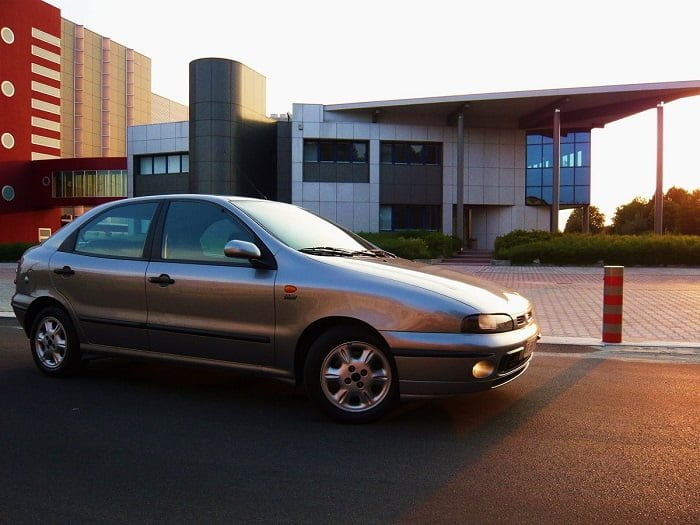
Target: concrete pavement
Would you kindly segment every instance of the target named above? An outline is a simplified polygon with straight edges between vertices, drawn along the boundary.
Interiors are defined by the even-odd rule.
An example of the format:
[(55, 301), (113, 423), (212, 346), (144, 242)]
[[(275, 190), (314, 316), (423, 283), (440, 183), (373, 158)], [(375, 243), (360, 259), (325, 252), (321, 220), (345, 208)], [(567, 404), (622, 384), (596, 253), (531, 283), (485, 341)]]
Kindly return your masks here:
[[(451, 265), (449, 269), (494, 282), (517, 291), (534, 302), (537, 318), (541, 325), (544, 337), (542, 343), (557, 344), (600, 345), (602, 315), (603, 269), (598, 267), (538, 267), (534, 266), (512, 267)], [(700, 348), (700, 268), (625, 268), (623, 346), (651, 347)], [(9, 303), (14, 287), (13, 283), (15, 263), (0, 263), (0, 316), (13, 316)]]

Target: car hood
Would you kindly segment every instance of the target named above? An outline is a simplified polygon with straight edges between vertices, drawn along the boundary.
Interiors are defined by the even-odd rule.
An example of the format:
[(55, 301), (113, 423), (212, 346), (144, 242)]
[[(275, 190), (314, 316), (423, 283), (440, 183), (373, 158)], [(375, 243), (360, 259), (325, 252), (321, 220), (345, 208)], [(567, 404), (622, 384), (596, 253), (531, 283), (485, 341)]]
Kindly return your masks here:
[(526, 312), (531, 306), (528, 300), (513, 291), (505, 289), (494, 284), (450, 269), (446, 266), (422, 264), (404, 259), (386, 259), (311, 256), (324, 263), (337, 267), (413, 286), (454, 299), (484, 313), (507, 313), (515, 316)]

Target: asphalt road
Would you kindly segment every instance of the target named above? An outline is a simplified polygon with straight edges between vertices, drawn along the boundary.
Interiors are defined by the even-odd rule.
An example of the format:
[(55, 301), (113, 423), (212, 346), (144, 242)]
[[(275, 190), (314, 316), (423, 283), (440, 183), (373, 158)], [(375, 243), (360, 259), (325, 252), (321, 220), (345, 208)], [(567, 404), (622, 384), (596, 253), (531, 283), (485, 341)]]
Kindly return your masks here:
[(310, 405), (302, 390), (275, 381), (241, 376), (231, 372), (109, 359), (91, 362), (77, 378), (47, 379), (34, 368), (23, 332), (5, 320), (0, 327), (0, 522), (162, 522), (293, 523), (297, 522), (518, 523), (700, 523), (700, 364), (622, 361), (614, 359), (589, 359), (563, 354), (540, 355), (521, 379), (499, 390), (456, 398), (404, 403), (386, 420), (375, 425), (345, 426), (329, 422)]

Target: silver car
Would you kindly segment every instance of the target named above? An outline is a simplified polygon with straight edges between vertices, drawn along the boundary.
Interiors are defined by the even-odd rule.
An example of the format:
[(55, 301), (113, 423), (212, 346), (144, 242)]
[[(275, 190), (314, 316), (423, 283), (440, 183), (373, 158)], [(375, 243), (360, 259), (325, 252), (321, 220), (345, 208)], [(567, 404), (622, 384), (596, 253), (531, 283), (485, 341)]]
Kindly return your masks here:
[(291, 204), (238, 197), (191, 195), (173, 195), (128, 199), (95, 207), (40, 245), (27, 251), (18, 264), (13, 309), (29, 337), (32, 356), (41, 371), (52, 377), (72, 372), (86, 355), (136, 356), (196, 364), (211, 364), (303, 382), (314, 402), (331, 417), (344, 422), (367, 422), (381, 417), (401, 397), (459, 394), (498, 387), (521, 375), (528, 367), (540, 332), (528, 299), (447, 269), (400, 259), (328, 221)]

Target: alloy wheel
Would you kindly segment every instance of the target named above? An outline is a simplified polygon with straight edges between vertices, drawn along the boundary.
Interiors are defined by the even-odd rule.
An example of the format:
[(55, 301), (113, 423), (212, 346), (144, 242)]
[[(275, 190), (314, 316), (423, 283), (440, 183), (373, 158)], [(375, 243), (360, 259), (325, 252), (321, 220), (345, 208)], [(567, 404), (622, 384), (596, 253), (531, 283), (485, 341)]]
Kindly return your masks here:
[(382, 351), (369, 343), (358, 341), (344, 342), (332, 349), (323, 361), (320, 372), (321, 385), (323, 393), (331, 404), (344, 411), (356, 413), (370, 410), (385, 399), (390, 390), (392, 380), (390, 363)]

